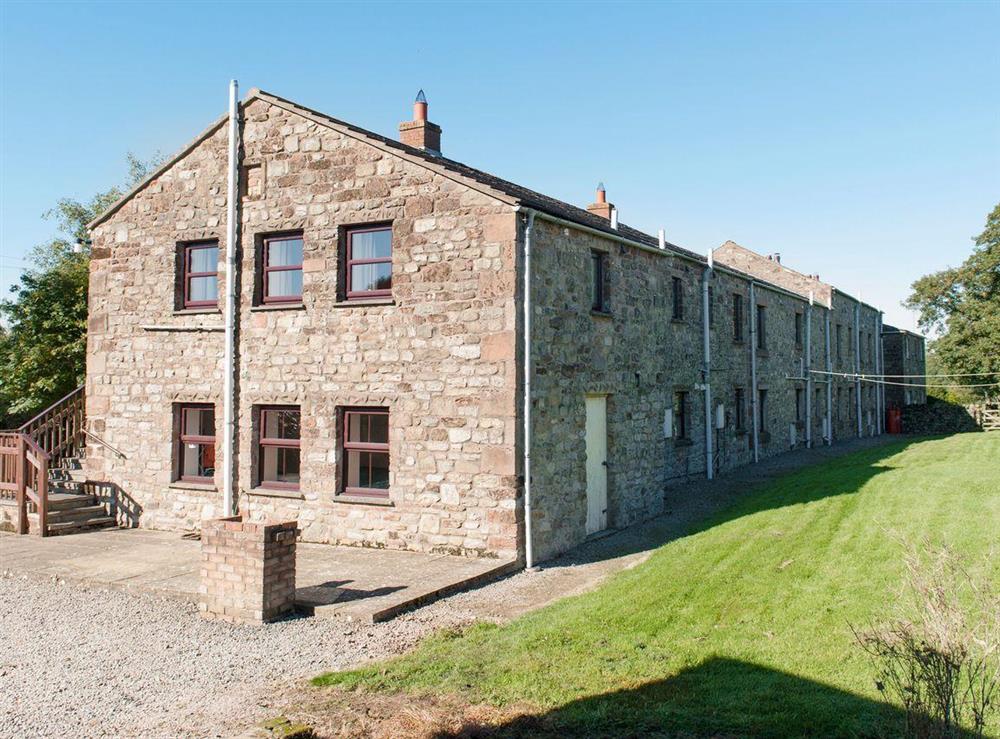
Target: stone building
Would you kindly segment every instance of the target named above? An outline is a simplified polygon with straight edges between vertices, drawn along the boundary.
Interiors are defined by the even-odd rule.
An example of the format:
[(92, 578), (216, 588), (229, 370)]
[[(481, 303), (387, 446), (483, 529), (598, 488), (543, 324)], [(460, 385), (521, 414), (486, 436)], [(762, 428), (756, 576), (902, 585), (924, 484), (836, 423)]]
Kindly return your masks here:
[(883, 350), (886, 364), (886, 408), (900, 409), (907, 405), (924, 404), (927, 400), (924, 376), (926, 372), (925, 343), (924, 336), (888, 325), (884, 325), (882, 331)]
[(427, 120), (427, 103), (420, 97), (396, 141), (354, 126), (256, 89), (239, 105), (235, 258), (233, 408), (236, 441), (225, 449), (226, 354), (228, 117), (222, 117), (93, 223), (87, 381), (87, 477), (117, 487), (141, 509), (140, 526), (197, 529), (205, 519), (232, 514), (223, 500), (225, 454), (231, 454), (236, 505), (252, 520), (296, 518), (304, 540), (529, 560), (549, 558), (608, 528), (625, 526), (661, 512), (672, 485), (796, 448), (877, 433), (883, 428), (879, 390), (851, 379), (860, 372), (879, 373), (879, 310), (730, 242), (710, 259), (624, 225), (602, 189), (588, 209), (567, 204), (443, 157), (440, 128)]

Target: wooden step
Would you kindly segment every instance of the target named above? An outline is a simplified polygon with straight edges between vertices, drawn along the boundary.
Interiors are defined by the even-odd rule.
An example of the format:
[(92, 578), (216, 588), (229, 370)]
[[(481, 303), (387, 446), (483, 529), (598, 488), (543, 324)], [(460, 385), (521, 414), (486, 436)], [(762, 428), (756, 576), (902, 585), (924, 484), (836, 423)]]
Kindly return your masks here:
[(49, 535), (61, 535), (94, 529), (112, 527), (117, 525), (116, 520), (110, 516), (105, 515), (78, 521), (73, 521), (54, 523), (48, 523), (47, 527)]
[(107, 517), (107, 512), (103, 505), (95, 504), (57, 510), (50, 510), (48, 514), (48, 523), (51, 530), (52, 524), (68, 522), (79, 522), (91, 519), (97, 519)]
[(80, 508), (98, 504), (95, 496), (76, 493), (59, 491), (48, 493), (48, 509), (50, 513), (56, 511)]

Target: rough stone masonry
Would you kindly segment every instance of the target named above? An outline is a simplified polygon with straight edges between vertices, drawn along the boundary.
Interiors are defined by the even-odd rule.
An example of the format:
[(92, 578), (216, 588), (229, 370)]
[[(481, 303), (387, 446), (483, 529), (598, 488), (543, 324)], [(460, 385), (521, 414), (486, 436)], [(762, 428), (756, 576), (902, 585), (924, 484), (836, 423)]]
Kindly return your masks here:
[[(538, 560), (575, 546), (597, 528), (624, 526), (662, 511), (673, 486), (705, 473), (710, 460), (716, 472), (804, 445), (879, 433), (881, 400), (875, 388), (847, 378), (808, 371), (877, 372), (880, 342), (878, 309), (821, 283), (754, 272), (761, 255), (740, 262), (722, 248), (711, 271), (705, 258), (619, 223), (615, 208), (602, 201), (588, 212), (441, 156), (441, 128), (429, 122), (420, 101), (400, 143), (260, 91), (252, 91), (240, 106), (239, 195), (235, 486), (246, 521), (296, 520), (306, 541), (517, 559), (525, 552), (524, 380), (531, 379), (532, 542)], [(221, 296), (225, 295), (227, 132), (223, 117), (93, 224), (87, 378), (88, 431), (125, 454), (121, 459), (91, 440), (86, 461), (89, 479), (117, 486), (141, 508), (140, 526), (196, 530), (223, 512), (221, 467), (223, 342)], [(604, 397), (606, 459), (588, 461), (587, 398)], [(710, 367), (703, 360), (702, 280), (708, 280)], [(531, 297), (530, 376), (525, 378), (525, 301)], [(595, 310), (596, 273), (605, 303)], [(526, 276), (525, 249), (531, 238), (532, 267)], [(706, 415), (705, 386), (711, 387), (712, 407)], [(812, 306), (803, 285), (818, 292)]]

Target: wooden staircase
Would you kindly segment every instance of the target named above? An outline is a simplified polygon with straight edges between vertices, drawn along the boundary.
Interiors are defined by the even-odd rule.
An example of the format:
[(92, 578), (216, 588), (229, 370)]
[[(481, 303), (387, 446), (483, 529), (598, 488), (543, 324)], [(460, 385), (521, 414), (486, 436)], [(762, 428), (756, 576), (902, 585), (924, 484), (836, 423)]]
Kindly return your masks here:
[(109, 509), (109, 501), (103, 501), (91, 492), (81, 464), (85, 450), (84, 387), (80, 387), (16, 430), (0, 432), (0, 503), (16, 506), (15, 529), (19, 534), (33, 533), (43, 536), (73, 533), (118, 525)]
[[(47, 495), (46, 536), (75, 533), (95, 529), (116, 526), (116, 520), (109, 513), (106, 507), (97, 496), (87, 492), (87, 486), (81, 463), (81, 457), (64, 457), (58, 466), (49, 470), (49, 481)], [(39, 531), (39, 525), (37, 513), (28, 512), (29, 532)]]

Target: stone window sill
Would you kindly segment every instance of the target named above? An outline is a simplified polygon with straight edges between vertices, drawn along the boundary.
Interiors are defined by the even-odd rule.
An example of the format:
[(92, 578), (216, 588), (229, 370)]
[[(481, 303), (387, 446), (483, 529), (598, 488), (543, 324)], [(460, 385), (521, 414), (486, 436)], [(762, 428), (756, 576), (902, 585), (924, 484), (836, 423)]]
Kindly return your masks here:
[(680, 325), (688, 323), (685, 319), (681, 318), (671, 318), (671, 323), (674, 324), (678, 324)]
[(384, 497), (364, 496), (345, 494), (337, 494), (332, 498), (333, 502), (349, 504), (354, 504), (369, 505), (387, 507), (394, 507), (394, 504), (389, 497)]
[(299, 490), (260, 487), (256, 487), (247, 491), (247, 495), (253, 497), (268, 497), (301, 500), (305, 499), (304, 494)]
[(734, 431), (734, 435), (738, 437), (742, 437), (747, 435), (748, 431), (745, 429), (737, 429)]
[(682, 448), (689, 447), (693, 446), (693, 439), (683, 438), (681, 439), (675, 439), (674, 444), (675, 448)]
[(177, 309), (173, 311), (173, 315), (178, 316), (192, 315), (209, 314), (221, 315), (221, 310), (217, 307), (202, 307), (200, 308), (191, 308)]
[(742, 346), (746, 343), (745, 339), (733, 339), (733, 344), (736, 345)]
[(250, 308), (250, 312), (262, 312), (288, 310), (305, 310), (305, 304), (301, 302), (291, 302), (287, 303), (272, 303), (256, 305)]
[(211, 482), (202, 483), (178, 480), (170, 483), (168, 487), (171, 489), (186, 490), (190, 490), (204, 492), (217, 492), (217, 488), (215, 484)]
[(220, 332), (224, 331), (224, 326), (204, 325), (141, 325), (140, 328), (145, 331), (156, 332)]
[(333, 304), (333, 308), (373, 307), (378, 306), (393, 306), (397, 304), (393, 298), (372, 298), (370, 299), (342, 300)]
[(590, 312), (591, 316), (596, 317), (608, 319), (612, 319), (613, 315), (610, 311), (602, 310), (598, 310), (592, 309)]

